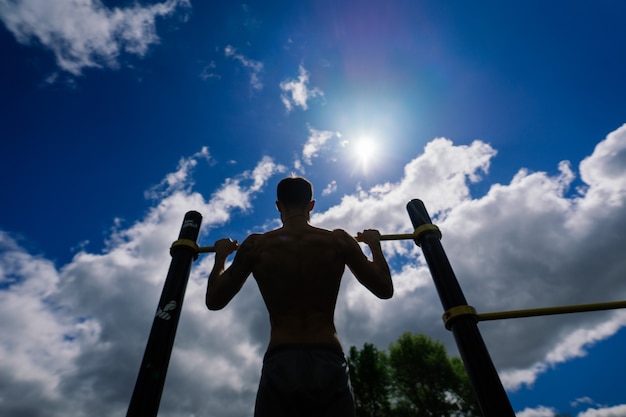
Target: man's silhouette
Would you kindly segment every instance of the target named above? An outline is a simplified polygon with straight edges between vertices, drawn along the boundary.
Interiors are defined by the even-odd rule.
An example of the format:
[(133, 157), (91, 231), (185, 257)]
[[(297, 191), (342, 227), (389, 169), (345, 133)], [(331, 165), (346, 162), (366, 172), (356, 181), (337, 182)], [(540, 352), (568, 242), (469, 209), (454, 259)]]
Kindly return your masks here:
[[(266, 233), (249, 235), (240, 246), (229, 238), (215, 241), (215, 264), (209, 278), (205, 304), (211, 310), (221, 309), (235, 296), (251, 273), (256, 280), (268, 311), (271, 325), (270, 341), (264, 358), (263, 367), (255, 408), (255, 417), (307, 416), (324, 417), (354, 416), (354, 403), (350, 387), (347, 365), (334, 323), (334, 312), (341, 279), (347, 265), (359, 282), (380, 298), (387, 299), (393, 295), (393, 286), (388, 265), (380, 248), (380, 232), (370, 229), (357, 234), (357, 238), (371, 247), (372, 261), (367, 258), (354, 238), (340, 228), (332, 231), (311, 226), (308, 221), (315, 202), (312, 198), (312, 184), (304, 178), (290, 177), (282, 180), (277, 187), (277, 206), (284, 226)], [(233, 263), (225, 270), (226, 258), (237, 249)]]

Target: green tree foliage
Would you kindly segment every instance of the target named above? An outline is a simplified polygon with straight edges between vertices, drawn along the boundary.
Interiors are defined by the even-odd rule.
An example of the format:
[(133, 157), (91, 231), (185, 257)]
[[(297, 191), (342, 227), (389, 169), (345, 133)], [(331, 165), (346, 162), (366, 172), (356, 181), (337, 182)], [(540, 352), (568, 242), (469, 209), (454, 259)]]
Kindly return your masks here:
[(449, 360), (459, 381), (459, 385), (457, 393), (458, 403), (461, 412), (460, 416), (481, 416), (480, 408), (476, 399), (472, 385), (461, 358), (457, 357), (451, 357)]
[(401, 416), (412, 416), (437, 417), (454, 415), (459, 408), (455, 397), (460, 384), (452, 366), (449, 361), (444, 347), (441, 343), (432, 341), (424, 335), (414, 335), (406, 333), (390, 346), (390, 358), (391, 372), (393, 376), (393, 391), (397, 399), (397, 408)]
[(358, 394), (355, 398), (356, 412), (358, 417), (368, 417), (389, 416), (390, 408), (389, 397), (390, 385), (389, 370), (387, 358), (384, 352), (378, 350), (373, 344), (365, 343), (362, 350), (358, 351), (353, 345), (349, 352), (348, 360), (353, 391)]
[(377, 350), (372, 344), (365, 344), (361, 352), (352, 346), (348, 359), (351, 369), (351, 375), (358, 417), (469, 417), (480, 416), (479, 409), (468, 377), (460, 359), (456, 357), (449, 357), (442, 343), (434, 341), (423, 335), (405, 333), (396, 342), (391, 344), (388, 353)]

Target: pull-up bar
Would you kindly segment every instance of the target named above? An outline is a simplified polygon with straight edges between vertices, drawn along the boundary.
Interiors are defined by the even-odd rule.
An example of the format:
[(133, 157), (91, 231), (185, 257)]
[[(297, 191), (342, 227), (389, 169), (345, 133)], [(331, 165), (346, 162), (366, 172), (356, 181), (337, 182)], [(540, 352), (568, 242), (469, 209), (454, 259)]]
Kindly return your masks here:
[(616, 301), (614, 302), (610, 302), (587, 304), (553, 307), (517, 310), (499, 312), (486, 313), (476, 314), (478, 321), (486, 321), (515, 318), (521, 318), (539, 316), (563, 314), (597, 311), (626, 308), (626, 301)]
[[(443, 317), (446, 327), (453, 333), (478, 401), (483, 417), (514, 417), (515, 415), (477, 326), (477, 322), (483, 321), (523, 317), (626, 308), (626, 301), (524, 310), (479, 314), (467, 302), (440, 242), (442, 232), (433, 224), (421, 200), (413, 200), (407, 204), (407, 211), (415, 229), (414, 233), (381, 235), (380, 240), (412, 240), (421, 247), (445, 312)], [(173, 243), (170, 249), (172, 260), (165, 282), (129, 407), (126, 417), (156, 417), (182, 306), (185, 291), (192, 263), (200, 253), (215, 252), (214, 246), (200, 247), (196, 244), (202, 219), (201, 213), (190, 211), (185, 216), (178, 240)]]
[[(440, 240), (442, 236), (438, 226), (431, 224), (424, 224), (417, 228), (413, 233), (399, 234), (384, 234), (380, 236), (380, 241), (403, 240), (413, 240), (417, 243), (421, 235), (432, 230), (439, 236)], [(193, 241), (185, 239), (180, 239), (172, 243), (171, 250), (178, 246), (187, 246), (193, 248), (197, 254), (204, 253), (210, 253), (215, 252), (215, 246), (206, 246), (200, 247)], [(359, 241), (358, 237), (354, 237), (355, 240)]]

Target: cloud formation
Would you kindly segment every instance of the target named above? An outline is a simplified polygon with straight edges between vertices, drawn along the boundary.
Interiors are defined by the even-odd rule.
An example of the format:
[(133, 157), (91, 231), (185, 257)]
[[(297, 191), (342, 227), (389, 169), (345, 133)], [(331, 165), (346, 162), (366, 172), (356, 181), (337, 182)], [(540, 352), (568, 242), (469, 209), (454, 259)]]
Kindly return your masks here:
[(336, 180), (332, 180), (322, 191), (322, 196), (330, 195), (331, 194), (337, 191), (337, 184)]
[(337, 132), (317, 130), (309, 126), (309, 136), (302, 150), (302, 160), (308, 165), (312, 165), (312, 159), (319, 156), (320, 153), (331, 139), (340, 137), (340, 134)]
[(19, 42), (26, 45), (39, 44), (52, 51), (60, 68), (74, 75), (80, 75), (85, 68), (118, 67), (120, 55), (126, 53), (143, 57), (147, 52), (150, 46), (159, 42), (155, 24), (158, 17), (172, 16), (177, 10), (190, 7), (189, 0), (170, 0), (145, 6), (135, 3), (132, 7), (118, 8), (108, 8), (99, 0), (22, 0), (18, 1), (2, 0), (0, 4), (0, 18)]
[[(114, 231), (109, 238), (106, 252), (99, 254), (79, 252), (69, 264), (57, 270), (51, 261), (29, 254), (10, 236), (0, 232), (0, 314), (6, 314), (0, 329), (13, 336), (0, 341), (0, 384), (3, 394), (0, 413), (15, 416), (77, 416), (89, 414), (97, 416), (124, 415), (140, 360), (169, 261), (168, 247), (177, 234), (185, 211), (196, 209), (204, 213), (204, 232), (227, 221), (234, 210), (246, 210), (270, 178), (285, 169), (268, 158), (263, 158), (254, 168), (224, 182), (208, 200), (188, 189), (190, 169), (198, 157), (209, 155), (204, 149), (197, 154), (180, 162), (178, 171), (166, 176), (167, 189), (145, 217), (126, 229)], [(185, 314), (192, 322), (182, 320), (180, 328), (211, 329), (206, 335), (223, 333), (219, 343), (230, 343), (234, 347), (226, 358), (216, 360), (201, 378), (208, 381), (212, 372), (230, 371), (231, 376), (219, 381), (234, 389), (242, 388), (245, 374), (238, 373), (249, 362), (250, 372), (256, 372), (254, 349), (245, 350), (246, 342), (240, 343), (234, 338), (248, 333), (246, 325), (231, 327), (228, 319), (206, 324), (206, 312), (200, 297), (205, 280), (209, 258), (198, 264), (190, 283)], [(182, 337), (178, 346), (183, 357), (174, 354), (171, 372), (173, 380), (196, 361), (206, 362), (205, 347), (211, 349), (212, 341), (201, 342), (204, 347)], [(172, 415), (165, 404), (161, 415)], [(207, 388), (207, 384), (198, 380), (198, 387)], [(177, 401), (190, 393), (186, 388)]]
[(621, 405), (613, 407), (608, 407), (597, 409), (589, 409), (584, 412), (578, 414), (577, 417), (620, 417), (626, 415), (626, 405)]
[(280, 83), (281, 95), (281, 99), (287, 111), (290, 112), (294, 106), (298, 106), (303, 110), (307, 110), (308, 108), (307, 102), (311, 99), (319, 96), (323, 96), (324, 94), (318, 87), (310, 88), (308, 87), (309, 79), (309, 73), (301, 64), (299, 67), (299, 77), (295, 80), (287, 80)]
[(554, 417), (556, 413), (554, 409), (542, 406), (537, 408), (532, 409), (530, 408), (526, 408), (520, 412), (516, 412), (516, 417)]
[(225, 56), (233, 59), (241, 63), (244, 67), (248, 69), (250, 73), (250, 86), (255, 90), (259, 91), (263, 89), (263, 84), (260, 79), (259, 75), (263, 69), (263, 63), (258, 61), (253, 60), (237, 52), (236, 48), (235, 48), (230, 45), (227, 45), (224, 50)]
[[(68, 264), (58, 267), (53, 262), (26, 250), (15, 237), (0, 233), (0, 332), (11, 337), (0, 338), (0, 385), (3, 395), (0, 414), (15, 416), (93, 416), (124, 415), (128, 404), (169, 262), (168, 248), (177, 235), (185, 212), (192, 209), (203, 213), (204, 221), (200, 242), (221, 237), (219, 229), (235, 216), (251, 216), (256, 197), (275, 190), (267, 185), (286, 167), (266, 156), (253, 167), (225, 180), (207, 197), (193, 190), (193, 168), (210, 154), (206, 148), (196, 154), (180, 160), (177, 171), (167, 175), (153, 195), (156, 204), (130, 227), (113, 230), (102, 253), (79, 252)], [(421, 154), (408, 163), (399, 179), (343, 195), (338, 203), (314, 215), (311, 223), (324, 228), (342, 227), (353, 234), (365, 228), (377, 228), (384, 233), (406, 233), (411, 227), (404, 207), (410, 199), (420, 197), (443, 233), (442, 243), (468, 300), (479, 312), (625, 299), (626, 293), (624, 247), (626, 243), (626, 172), (622, 158), (626, 151), (626, 125), (609, 134), (579, 166), (583, 187), (570, 189), (576, 175), (571, 163), (561, 162), (557, 175), (521, 170), (506, 184), (493, 184), (484, 196), (473, 199), (468, 185), (482, 179), (497, 151), (481, 140), (461, 147), (444, 138), (432, 139)], [(252, 278), (227, 308), (218, 312), (207, 312), (203, 300), (213, 256), (202, 256), (192, 268), (159, 416), (191, 415), (208, 410), (216, 417), (249, 415), (253, 407), (262, 358), (269, 334), (267, 314)], [(345, 347), (371, 342), (384, 349), (404, 331), (423, 333), (443, 341), (453, 353), (455, 344), (441, 322), (441, 307), (419, 248), (409, 241), (384, 242), (384, 249), (392, 266), (397, 292), (391, 300), (379, 300), (364, 289), (346, 272), (335, 317)], [(585, 354), (586, 348), (626, 325), (624, 311), (588, 314), (481, 324), (481, 331), (509, 390), (533, 382), (547, 367)], [(579, 417), (623, 415), (623, 405), (585, 410)], [(545, 407), (523, 410), (520, 415), (540, 417), (552, 410)], [(589, 285), (588, 278), (593, 271), (594, 285)]]
[(194, 184), (192, 176), (193, 169), (197, 166), (198, 159), (203, 159), (210, 163), (212, 162), (208, 147), (204, 146), (201, 150), (190, 157), (184, 158), (180, 158), (176, 171), (166, 175), (160, 183), (145, 192), (145, 197), (149, 199), (159, 199), (171, 194), (176, 191), (185, 190), (190, 191)]

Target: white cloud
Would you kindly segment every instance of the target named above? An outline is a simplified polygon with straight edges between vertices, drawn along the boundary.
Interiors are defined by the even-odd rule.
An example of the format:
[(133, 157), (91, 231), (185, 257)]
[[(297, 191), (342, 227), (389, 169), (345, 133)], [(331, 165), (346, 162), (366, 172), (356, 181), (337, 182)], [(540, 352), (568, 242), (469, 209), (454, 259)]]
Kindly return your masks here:
[[(431, 214), (446, 212), (467, 199), (469, 195), (468, 180), (479, 178), (479, 172), (488, 170), (490, 158), (495, 154), (495, 150), (483, 142), (475, 141), (469, 146), (454, 146), (450, 140), (438, 138), (426, 145), (424, 153), (407, 164), (404, 169), (404, 175), (398, 182), (379, 184), (368, 190), (359, 190), (354, 194), (345, 196), (340, 204), (317, 216), (317, 222), (331, 224), (335, 227), (343, 227), (355, 232), (370, 227), (377, 227), (387, 233), (399, 233), (410, 228), (405, 208), (406, 203), (412, 198), (421, 197)], [(319, 132), (311, 129), (310, 149), (318, 149), (330, 139), (331, 132)]]
[(0, 1), (0, 17), (8, 29), (21, 44), (40, 44), (52, 51), (60, 68), (74, 75), (80, 75), (84, 68), (118, 67), (120, 55), (124, 52), (142, 57), (146, 54), (150, 46), (159, 42), (155, 25), (156, 18), (170, 16), (179, 8), (190, 7), (189, 0), (170, 0), (145, 6), (137, 4), (124, 8), (108, 8), (99, 0), (30, 0), (12, 1)]
[(201, 79), (205, 81), (212, 78), (216, 79), (220, 79), (222, 77), (214, 71), (217, 67), (216, 62), (212, 61), (202, 69), (200, 76)]
[(297, 80), (287, 80), (280, 83), (280, 88), (282, 92), (281, 99), (288, 112), (292, 110), (294, 106), (298, 106), (305, 110), (308, 108), (307, 101), (313, 98), (325, 95), (318, 87), (310, 88), (308, 87), (309, 79), (309, 74), (301, 64), (299, 67), (299, 75)]
[(293, 167), (299, 172), (303, 173), (304, 175), (305, 171), (304, 168), (300, 159), (296, 158), (293, 163)]
[(619, 311), (613, 314), (613, 319), (602, 323), (591, 328), (580, 328), (567, 335), (564, 340), (546, 355), (546, 361), (551, 364), (561, 363), (573, 358), (582, 357), (587, 354), (585, 348), (609, 337), (616, 333), (621, 327), (626, 326), (626, 311)]
[(516, 417), (554, 417), (555, 413), (555, 410), (551, 408), (541, 406), (537, 408), (526, 408), (520, 412), (516, 412)]
[(332, 180), (322, 191), (322, 196), (330, 195), (331, 194), (337, 191), (337, 182), (334, 180)]
[[(8, 235), (0, 232), (0, 331), (12, 337), (0, 338), (0, 414), (38, 415), (43, 408), (48, 416), (119, 415), (125, 413), (169, 261), (168, 249), (178, 233), (185, 212), (194, 208), (205, 216), (201, 242), (221, 237), (219, 228), (235, 216), (253, 216), (254, 199), (265, 192), (269, 179), (286, 169), (268, 157), (233, 178), (224, 179), (207, 199), (192, 189), (192, 160), (200, 161), (209, 151), (181, 159), (177, 171), (164, 178), (155, 204), (143, 218), (125, 228), (116, 227), (103, 253), (78, 252), (70, 263), (59, 268), (48, 260), (31, 254)], [(624, 167), (610, 157), (619, 157), (626, 138), (626, 125), (610, 135), (582, 165), (584, 193), (569, 191), (575, 172), (564, 162), (555, 176), (540, 172), (521, 171), (507, 184), (494, 184), (484, 196), (472, 199), (468, 185), (487, 171), (496, 150), (480, 141), (460, 147), (445, 139), (435, 139), (426, 146), (423, 153), (407, 164), (401, 178), (343, 196), (339, 203), (313, 216), (312, 224), (328, 228), (342, 227), (351, 233), (374, 227), (385, 233), (407, 233), (412, 229), (404, 206), (410, 199), (420, 197), (443, 232), (442, 243), (468, 300), (479, 312), (625, 299), (626, 293), (624, 248), (626, 217), (623, 207), (626, 185)], [(205, 254), (193, 266), (160, 410), (160, 416), (191, 415), (210, 408), (217, 417), (250, 415), (270, 326), (255, 283), (247, 282), (236, 298), (221, 312), (207, 312), (203, 302), (207, 275), (214, 257)], [(336, 312), (337, 326), (345, 347), (371, 342), (384, 349), (404, 331), (422, 333), (443, 341), (452, 353), (455, 344), (441, 322), (442, 309), (419, 248), (408, 240), (382, 243), (394, 270), (396, 293), (391, 300), (378, 300), (346, 274)], [(481, 323), (480, 329), (506, 385), (513, 387), (532, 382), (555, 363), (581, 356), (590, 345), (610, 336), (625, 323), (622, 311)], [(583, 417), (625, 415), (622, 406), (584, 411)], [(524, 417), (543, 417), (551, 408), (523, 409)], [(254, 217), (258, 228), (269, 221)]]
[(626, 415), (626, 404), (616, 406), (597, 409), (589, 409), (584, 412), (579, 413), (577, 417), (622, 417)]
[(145, 197), (151, 199), (158, 199), (173, 193), (175, 191), (185, 189), (189, 190), (194, 184), (190, 176), (194, 167), (198, 164), (198, 159), (203, 159), (210, 163), (212, 162), (208, 147), (204, 146), (201, 150), (190, 157), (182, 158), (179, 161), (177, 171), (167, 174), (163, 180), (157, 185), (145, 192)]
[[(0, 304), (3, 319), (0, 324), (3, 334), (12, 336), (1, 346), (3, 358), (14, 358), (8, 365), (18, 378), (25, 380), (38, 380), (44, 384), (48, 376), (45, 368), (54, 364), (46, 363), (45, 358), (30, 355), (29, 352), (40, 352), (48, 348), (44, 342), (51, 342), (47, 338), (55, 339), (55, 345), (63, 346), (61, 335), (68, 330), (61, 324), (56, 322), (52, 314), (45, 314), (45, 304), (42, 300), (49, 296), (58, 282), (58, 276), (52, 262), (32, 256), (20, 250), (16, 242), (3, 232), (0, 236), (0, 244), (2, 248), (2, 274), (0, 282), (4, 285), (8, 286), (8, 290), (0, 292)], [(41, 320), (35, 321), (29, 320), (28, 316), (20, 313), (23, 306), (27, 310), (37, 313), (44, 312), (40, 316)], [(40, 279), (24, 279), (24, 277), (32, 278), (37, 277)]]
[(582, 404), (594, 404), (594, 400), (589, 397), (580, 397), (571, 402), (570, 405), (572, 407), (577, 407)]
[[(220, 189), (219, 189), (211, 196), (211, 200), (209, 206), (212, 217), (224, 222), (230, 217), (230, 213), (233, 209), (237, 209), (245, 211), (251, 207), (251, 200), (248, 195), (259, 192), (269, 177), (277, 173), (285, 172), (285, 167), (275, 163), (271, 158), (265, 157), (257, 164), (253, 171), (245, 171), (237, 177), (227, 179)], [(252, 185), (247, 188), (242, 188), (241, 182), (253, 180)]]
[(610, 133), (605, 140), (599, 143), (595, 148), (593, 154), (581, 162), (580, 168), (582, 180), (588, 185), (587, 198), (593, 199), (593, 203), (597, 203), (601, 200), (605, 205), (614, 206), (619, 206), (623, 205), (626, 192), (623, 187), (626, 180), (626, 172), (624, 168), (626, 165), (626, 124), (622, 128)]
[(302, 151), (302, 159), (306, 164), (311, 165), (312, 163), (312, 158), (317, 157), (319, 153), (331, 139), (340, 137), (340, 133), (329, 131), (323, 131), (314, 129), (309, 126), (309, 131), (310, 135), (305, 144)]
[(259, 91), (263, 89), (263, 84), (260, 80), (259, 75), (263, 69), (263, 65), (261, 62), (250, 59), (243, 55), (237, 52), (235, 48), (229, 45), (224, 48), (225, 56), (226, 56), (231, 58), (239, 62), (246, 68), (250, 71), (250, 86), (255, 90)]

